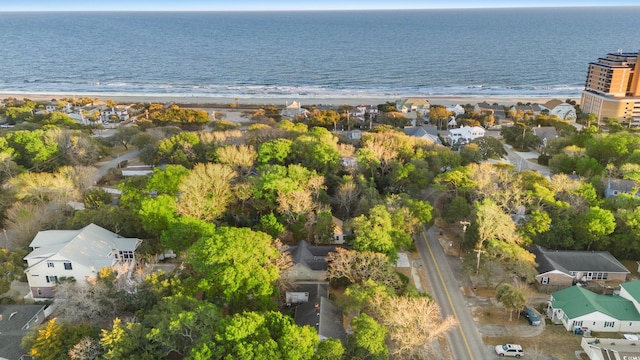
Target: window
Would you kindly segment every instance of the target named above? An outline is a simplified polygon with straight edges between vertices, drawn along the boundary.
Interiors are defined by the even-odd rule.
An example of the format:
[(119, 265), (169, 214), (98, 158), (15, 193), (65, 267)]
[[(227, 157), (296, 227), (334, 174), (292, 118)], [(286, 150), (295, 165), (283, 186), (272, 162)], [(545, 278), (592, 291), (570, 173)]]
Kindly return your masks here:
[(52, 262), (47, 262), (47, 266), (48, 268), (52, 268), (54, 267), (54, 263)]
[(64, 265), (65, 270), (72, 270), (72, 264), (69, 262), (65, 262)]
[(134, 258), (134, 256), (133, 251), (119, 251), (120, 258), (121, 258), (124, 260), (133, 260)]
[(57, 276), (46, 276), (45, 278), (47, 283), (57, 283), (58, 279)]
[(571, 324), (575, 327), (578, 326), (576, 327), (581, 327), (583, 325), (583, 321), (573, 321), (573, 324)]
[(42, 295), (42, 293), (40, 289), (38, 289), (36, 290), (37, 294), (38, 295)]
[(605, 320), (604, 325), (605, 329), (606, 327), (610, 327), (613, 328), (615, 324), (615, 322), (606, 322)]
[(541, 280), (541, 284), (548, 284), (549, 282), (549, 277), (543, 277)]

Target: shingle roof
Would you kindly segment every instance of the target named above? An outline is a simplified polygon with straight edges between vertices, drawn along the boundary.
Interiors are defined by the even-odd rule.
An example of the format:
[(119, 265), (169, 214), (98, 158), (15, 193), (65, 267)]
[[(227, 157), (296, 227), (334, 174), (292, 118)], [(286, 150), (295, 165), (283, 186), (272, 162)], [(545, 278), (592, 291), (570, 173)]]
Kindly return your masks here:
[(552, 110), (557, 106), (566, 102), (563, 101), (558, 99), (553, 99), (548, 101), (544, 104), (543, 105), (544, 107), (550, 110)]
[(551, 303), (554, 308), (561, 308), (567, 316), (571, 319), (597, 312), (607, 315), (622, 321), (640, 321), (640, 315), (631, 301), (622, 297), (614, 295), (602, 295), (596, 294), (579, 286), (574, 286), (552, 293), (553, 300)]
[[(35, 315), (42, 310), (45, 306), (41, 305), (0, 305), (0, 312), (2, 316), (0, 322), (0, 358), (13, 359), (17, 359), (26, 352), (21, 349), (21, 339), (30, 330), (24, 328)], [(41, 318), (36, 324), (45, 320)]]
[(328, 268), (328, 264), (325, 259), (328, 253), (335, 251), (336, 246), (317, 246), (311, 245), (302, 239), (297, 245), (291, 246), (286, 250), (291, 254), (292, 261), (296, 264), (304, 264), (313, 270), (325, 270)]
[(578, 272), (583, 271), (629, 273), (625, 266), (623, 265), (607, 251), (562, 251), (548, 250), (543, 247), (538, 245), (533, 245), (532, 252), (536, 255), (537, 269), (539, 273), (545, 273), (553, 270), (557, 270), (569, 274), (572, 272)]
[(316, 329), (321, 338), (332, 338), (346, 341), (346, 334), (343, 325), (342, 310), (330, 300), (323, 295), (315, 299), (309, 298), (309, 302), (298, 305), (295, 311), (295, 322), (299, 325), (308, 325)]
[(550, 126), (546, 127), (543, 127), (539, 126), (541, 127), (536, 127), (532, 128), (532, 130), (535, 135), (542, 140), (543, 139), (551, 139), (556, 138), (558, 137), (558, 133), (556, 129), (554, 127)]

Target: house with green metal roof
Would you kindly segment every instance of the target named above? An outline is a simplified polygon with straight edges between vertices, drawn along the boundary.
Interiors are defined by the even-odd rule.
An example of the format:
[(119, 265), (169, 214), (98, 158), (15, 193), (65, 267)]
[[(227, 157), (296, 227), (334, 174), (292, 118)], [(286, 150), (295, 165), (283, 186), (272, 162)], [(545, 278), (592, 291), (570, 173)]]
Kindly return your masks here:
[(602, 332), (640, 332), (640, 304), (637, 299), (640, 299), (640, 280), (622, 284), (622, 289), (628, 288), (619, 295), (603, 295), (592, 292), (580, 286), (574, 286), (552, 293), (548, 304), (547, 315), (554, 323), (562, 323), (567, 330), (571, 331), (577, 327)]

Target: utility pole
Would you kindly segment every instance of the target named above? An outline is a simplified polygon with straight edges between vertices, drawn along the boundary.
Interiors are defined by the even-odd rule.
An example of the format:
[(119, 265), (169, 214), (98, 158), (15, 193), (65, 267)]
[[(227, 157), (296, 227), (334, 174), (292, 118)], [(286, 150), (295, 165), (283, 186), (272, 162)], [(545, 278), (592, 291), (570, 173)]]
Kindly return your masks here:
[(470, 224), (470, 222), (466, 221), (459, 221), (460, 225), (462, 225), (463, 235), (462, 240), (460, 244), (460, 252), (462, 255), (463, 245), (466, 240), (466, 231), (468, 227)]
[(481, 254), (485, 252), (485, 251), (478, 249), (476, 249), (473, 251), (477, 253), (477, 264), (476, 275), (480, 274), (479, 273), (480, 260)]

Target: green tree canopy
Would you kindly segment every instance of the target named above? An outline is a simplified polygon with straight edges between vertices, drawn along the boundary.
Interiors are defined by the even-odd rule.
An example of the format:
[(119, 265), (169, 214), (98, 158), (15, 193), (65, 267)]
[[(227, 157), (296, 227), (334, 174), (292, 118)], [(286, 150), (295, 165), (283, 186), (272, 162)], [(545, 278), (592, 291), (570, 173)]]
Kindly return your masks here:
[(272, 245), (272, 239), (269, 235), (246, 228), (221, 227), (217, 229), (213, 235), (200, 238), (189, 250), (186, 262), (191, 265), (198, 275), (199, 279), (198, 286), (210, 297), (230, 306), (235, 309), (240, 309), (250, 302), (261, 308), (270, 304), (271, 298), (274, 294), (274, 283), (279, 277), (278, 269), (275, 264), (280, 255), (279, 251)]

